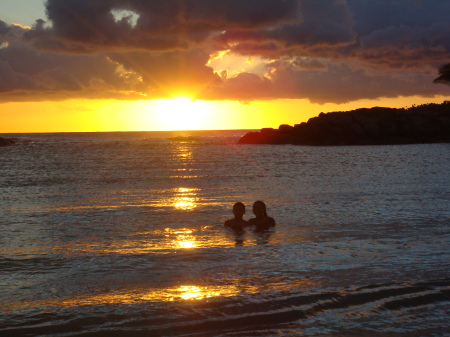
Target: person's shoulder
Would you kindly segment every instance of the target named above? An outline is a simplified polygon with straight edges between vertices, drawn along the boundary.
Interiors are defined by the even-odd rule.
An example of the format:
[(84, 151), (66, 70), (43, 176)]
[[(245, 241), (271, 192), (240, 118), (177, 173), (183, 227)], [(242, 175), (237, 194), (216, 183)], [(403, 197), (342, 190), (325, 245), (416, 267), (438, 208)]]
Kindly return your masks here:
[(243, 220), (237, 220), (233, 218), (233, 219), (226, 220), (224, 224), (225, 227), (239, 228), (241, 227), (248, 226), (248, 222), (247, 221), (242, 219)]
[(233, 226), (234, 222), (234, 219), (228, 219), (230, 220), (226, 220), (224, 223), (225, 228), (226, 227), (230, 227)]
[(246, 222), (250, 225), (254, 225), (256, 222), (256, 218), (251, 218)]
[(276, 222), (275, 222), (274, 218), (270, 217), (268, 217), (269, 223), (270, 221), (271, 226), (276, 226)]

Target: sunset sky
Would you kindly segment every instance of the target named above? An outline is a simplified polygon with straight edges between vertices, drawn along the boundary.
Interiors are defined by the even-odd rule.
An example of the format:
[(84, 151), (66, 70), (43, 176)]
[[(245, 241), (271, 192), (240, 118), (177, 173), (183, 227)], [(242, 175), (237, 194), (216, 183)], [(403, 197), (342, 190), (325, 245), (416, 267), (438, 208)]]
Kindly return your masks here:
[(356, 108), (378, 106), (400, 107), (432, 102), (439, 103), (450, 99), (450, 86), (432, 83), (441, 65), (450, 62), (450, 0), (155, 0), (9, 0), (0, 2), (0, 133), (94, 131), (146, 131), (196, 129), (253, 129), (300, 123), (322, 112), (351, 110)]

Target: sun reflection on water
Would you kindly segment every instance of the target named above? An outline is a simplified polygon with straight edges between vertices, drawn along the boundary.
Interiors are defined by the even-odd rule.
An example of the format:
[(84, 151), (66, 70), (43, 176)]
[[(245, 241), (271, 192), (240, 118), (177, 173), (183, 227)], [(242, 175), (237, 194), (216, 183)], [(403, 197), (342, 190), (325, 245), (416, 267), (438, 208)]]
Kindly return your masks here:
[(221, 295), (220, 291), (217, 291), (211, 290), (205, 287), (203, 288), (196, 286), (182, 286), (175, 290), (179, 292), (179, 297), (185, 300), (195, 300), (212, 297), (217, 297)]
[(173, 205), (178, 209), (188, 210), (192, 209), (196, 207), (195, 202), (192, 198), (187, 198), (187, 197), (185, 198), (181, 198), (176, 201)]
[(236, 286), (202, 286), (184, 285), (174, 288), (152, 289), (139, 289), (110, 291), (100, 294), (85, 295), (62, 298), (23, 302), (11, 302), (8, 306), (3, 309), (8, 310), (16, 310), (20, 308), (25, 308), (42, 306), (49, 307), (74, 307), (92, 305), (125, 304), (135, 304), (141, 302), (164, 302), (201, 300), (214, 297), (228, 297), (237, 295), (240, 291)]
[(179, 146), (177, 149), (178, 151), (176, 155), (178, 158), (183, 159), (191, 159), (192, 157), (192, 151), (186, 146)]
[[(227, 236), (221, 235), (217, 235), (215, 227), (206, 225), (200, 226), (192, 226), (194, 227), (162, 228), (144, 229), (135, 233), (131, 233), (126, 237), (119, 237), (112, 241), (107, 245), (96, 238), (88, 238), (85, 240), (74, 240), (70, 242), (53, 242), (50, 246), (48, 243), (32, 246), (19, 247), (13, 250), (9, 247), (4, 247), (0, 248), (0, 253), (7, 254), (18, 254), (39, 255), (53, 253), (67, 256), (86, 255), (101, 255), (110, 253), (131, 254), (141, 254), (145, 253), (164, 254), (172, 253), (173, 250), (184, 249), (222, 247), (234, 246), (233, 239)], [(249, 245), (254, 245), (256, 242), (248, 242)]]
[(176, 248), (193, 248), (197, 247), (196, 240), (195, 236), (193, 234), (193, 230), (185, 228), (178, 229), (166, 228), (165, 231), (165, 235), (169, 240), (169, 242), (171, 242), (175, 244)]
[(172, 202), (173, 206), (177, 209), (185, 210), (189, 210), (193, 209), (197, 207), (197, 195), (198, 189), (192, 188), (178, 188), (174, 190), (175, 195)]
[(196, 247), (196, 246), (195, 242), (183, 241), (177, 241), (178, 244), (180, 248), (192, 248)]
[(99, 305), (120, 304), (124, 305), (141, 303), (158, 302), (191, 301), (199, 301), (211, 298), (221, 298), (239, 296), (245, 294), (249, 295), (254, 294), (259, 294), (263, 291), (273, 290), (275, 289), (279, 292), (291, 291), (294, 289), (310, 289), (318, 285), (312, 280), (299, 279), (274, 283), (268, 288), (266, 283), (262, 284), (256, 284), (242, 283), (239, 279), (235, 279), (230, 284), (224, 285), (193, 285), (186, 284), (173, 287), (155, 288), (140, 287), (116, 290), (108, 289), (110, 290), (100, 293), (86, 295), (82, 294), (66, 297), (28, 301), (12, 301), (3, 308), (5, 310), (17, 310), (22, 308), (51, 307), (75, 307), (91, 305)]

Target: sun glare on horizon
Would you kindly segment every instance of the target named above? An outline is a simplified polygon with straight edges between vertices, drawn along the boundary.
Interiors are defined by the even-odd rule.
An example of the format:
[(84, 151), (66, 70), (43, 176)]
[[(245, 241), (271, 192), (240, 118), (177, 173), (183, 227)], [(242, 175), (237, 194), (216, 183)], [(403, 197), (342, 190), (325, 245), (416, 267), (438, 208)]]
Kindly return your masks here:
[(277, 100), (244, 102), (220, 100), (211, 101), (193, 100), (185, 96), (179, 96), (171, 99), (137, 100), (133, 101), (117, 100), (70, 100), (62, 102), (34, 102), (12, 103), (3, 103), (0, 107), (0, 133), (79, 132), (149, 131), (179, 131), (198, 130), (259, 129), (267, 127), (277, 128), (281, 124), (287, 124), (292, 125), (305, 122), (310, 118), (317, 116), (320, 112), (347, 111), (359, 108), (368, 108), (376, 106), (382, 106), (397, 108), (430, 103), (441, 103), (449, 98), (440, 96), (432, 99), (425, 97), (412, 97), (388, 98), (381, 100), (362, 100), (339, 105), (333, 104), (313, 104), (305, 100)]
[(211, 107), (208, 101), (193, 100), (189, 97), (182, 96), (169, 99), (158, 99), (151, 108), (161, 128), (167, 130), (196, 130), (209, 129), (211, 124), (212, 115), (215, 111), (211, 111)]

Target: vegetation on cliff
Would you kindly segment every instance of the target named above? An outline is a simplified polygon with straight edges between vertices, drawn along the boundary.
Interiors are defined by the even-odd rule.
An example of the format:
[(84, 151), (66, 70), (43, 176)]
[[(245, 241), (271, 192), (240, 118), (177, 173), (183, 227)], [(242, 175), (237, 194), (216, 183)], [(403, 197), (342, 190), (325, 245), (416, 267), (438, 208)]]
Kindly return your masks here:
[(441, 104), (427, 104), (400, 109), (380, 107), (358, 109), (344, 112), (321, 113), (305, 122), (293, 126), (287, 125), (280, 125), (279, 129), (264, 128), (257, 132), (248, 133), (239, 139), (239, 144), (287, 144), (310, 145), (370, 145), (450, 142), (450, 101), (446, 101)]
[(443, 65), (439, 68), (439, 76), (433, 81), (434, 83), (438, 83), (450, 85), (450, 63)]

